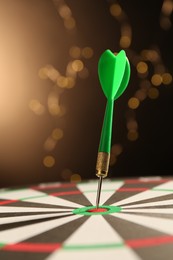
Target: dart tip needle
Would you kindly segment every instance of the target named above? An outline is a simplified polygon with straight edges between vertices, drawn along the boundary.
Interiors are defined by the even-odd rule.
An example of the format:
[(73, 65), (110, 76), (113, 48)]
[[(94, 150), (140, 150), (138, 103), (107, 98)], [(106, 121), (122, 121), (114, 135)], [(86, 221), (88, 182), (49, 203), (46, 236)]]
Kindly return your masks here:
[(96, 209), (98, 209), (99, 205), (101, 192), (102, 182), (102, 178), (100, 175), (98, 183), (97, 195), (96, 200)]

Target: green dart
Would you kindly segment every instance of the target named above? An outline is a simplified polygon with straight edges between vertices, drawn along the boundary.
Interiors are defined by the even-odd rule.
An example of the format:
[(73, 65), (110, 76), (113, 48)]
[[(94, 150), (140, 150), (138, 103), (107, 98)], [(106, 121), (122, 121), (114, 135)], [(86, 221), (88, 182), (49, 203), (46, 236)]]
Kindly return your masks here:
[(130, 65), (128, 59), (124, 50), (122, 50), (116, 55), (109, 50), (104, 51), (99, 60), (98, 67), (98, 73), (100, 82), (104, 93), (107, 99), (107, 103), (104, 118), (99, 146), (98, 153), (96, 168), (96, 174), (99, 178), (96, 202), (96, 208), (98, 208), (100, 199), (101, 188), (102, 184), (102, 178), (106, 177), (108, 173), (110, 157), (111, 144), (112, 132), (113, 112), (114, 106), (114, 101), (121, 96), (121, 95), (125, 90), (128, 84), (130, 76)]

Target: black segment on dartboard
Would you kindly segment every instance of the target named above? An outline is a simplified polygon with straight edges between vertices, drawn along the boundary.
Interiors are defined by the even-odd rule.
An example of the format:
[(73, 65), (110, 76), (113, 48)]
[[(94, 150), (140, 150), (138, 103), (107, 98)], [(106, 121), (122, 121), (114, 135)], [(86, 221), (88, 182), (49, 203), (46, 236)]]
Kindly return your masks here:
[(20, 260), (44, 260), (51, 254), (48, 252), (23, 252), (11, 251), (1, 250), (0, 253), (0, 259), (5, 260), (15, 259)]
[[(0, 206), (4, 207), (2, 206), (8, 207), (12, 206), (13, 207), (25, 207), (40, 208), (47, 208), (62, 209), (67, 210), (67, 206), (55, 205), (38, 203), (36, 202), (30, 202), (19, 200), (17, 201), (11, 201), (10, 203), (6, 204), (4, 204), (0, 205)], [(75, 207), (68, 207), (68, 209), (75, 209)], [(0, 200), (4, 202), (8, 200)]]
[[(117, 233), (122, 237), (124, 244), (127, 244), (127, 246), (130, 246), (130, 242), (135, 240), (139, 241), (140, 240), (153, 239), (151, 238), (156, 239), (163, 236), (163, 237), (168, 235), (164, 233), (138, 224), (136, 224), (126, 220), (120, 219), (110, 215), (103, 215), (106, 220)], [(167, 244), (162, 244), (164, 245), (152, 246), (148, 246), (134, 247), (130, 248), (143, 260), (173, 260), (169, 257), (171, 256), (172, 258), (173, 254), (173, 245)], [(159, 257), (162, 256), (162, 258)]]
[(141, 260), (172, 260), (173, 258), (173, 244), (171, 243), (169, 244), (164, 244), (157, 246), (151, 246), (132, 249), (143, 259)]
[[(134, 223), (127, 220), (121, 219), (118, 216), (117, 219), (115, 214), (115, 216), (109, 215), (105, 215), (103, 216), (106, 220), (117, 233), (126, 241), (126, 240), (139, 239), (155, 237), (162, 236), (166, 234), (164, 233), (159, 231), (143, 226), (139, 224)], [(124, 211), (123, 214), (125, 214)], [(122, 213), (117, 213), (120, 214)]]
[(55, 219), (64, 218), (74, 215), (72, 214), (67, 214), (69, 215), (64, 215), (51, 217), (47, 216), (49, 217), (42, 219), (44, 218), (33, 220), (28, 220), (20, 222), (11, 223), (0, 225), (0, 231), (8, 230), (14, 228), (26, 226), (33, 224), (49, 221)]
[[(70, 185), (65, 184), (67, 185), (63, 185), (55, 187), (42, 188), (41, 191), (39, 188), (38, 190), (51, 196), (58, 197), (63, 199), (67, 201), (73, 202), (84, 206), (90, 206), (91, 204), (87, 198), (84, 195), (78, 188), (77, 185)], [(37, 190), (37, 188), (34, 189)]]
[(85, 221), (90, 217), (87, 216), (82, 216), (77, 219), (70, 221), (55, 228), (49, 230), (40, 234), (25, 240), (22, 242), (37, 243), (60, 243), (62, 244), (66, 240), (82, 225), (84, 225)]
[[(136, 183), (126, 183), (113, 194), (105, 203), (105, 204), (110, 205), (123, 200), (125, 199), (146, 191), (156, 187), (162, 183), (159, 182), (140, 182)], [(147, 202), (152, 202), (152, 199), (145, 199), (147, 200), (142, 200), (123, 204), (119, 204), (119, 206), (135, 205)], [(159, 201), (158, 197), (153, 199), (155, 199), (155, 201)], [(171, 197), (172, 196), (170, 199), (173, 199), (173, 195), (172, 193)], [(160, 198), (165, 196), (161, 195)]]

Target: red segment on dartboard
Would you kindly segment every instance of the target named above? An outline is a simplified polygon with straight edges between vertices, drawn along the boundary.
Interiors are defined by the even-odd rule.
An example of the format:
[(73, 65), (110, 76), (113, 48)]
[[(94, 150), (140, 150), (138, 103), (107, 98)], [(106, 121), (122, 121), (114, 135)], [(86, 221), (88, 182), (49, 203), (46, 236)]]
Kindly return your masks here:
[(9, 251), (15, 251), (32, 252), (53, 252), (55, 250), (60, 249), (62, 245), (59, 243), (51, 243), (53, 244), (45, 243), (19, 243), (17, 244), (7, 245), (2, 248), (2, 250)]
[(89, 209), (88, 212), (98, 213), (101, 212), (106, 212), (108, 210), (105, 208), (96, 208), (98, 209), (95, 208), (93, 209)]
[(0, 201), (0, 205), (4, 205), (12, 203), (17, 202), (17, 200), (6, 200), (4, 201)]

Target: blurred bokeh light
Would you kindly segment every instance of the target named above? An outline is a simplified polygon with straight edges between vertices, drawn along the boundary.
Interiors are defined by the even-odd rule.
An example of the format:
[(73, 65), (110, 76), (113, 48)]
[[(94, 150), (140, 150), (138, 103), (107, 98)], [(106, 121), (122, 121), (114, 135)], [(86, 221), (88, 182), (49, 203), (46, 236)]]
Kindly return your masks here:
[(172, 50), (173, 38), (172, 18), (173, 14), (173, 0), (160, 0), (146, 1), (86, 0), (82, 1), (74, 0), (8, 0), (0, 2), (0, 92), (0, 187), (51, 181), (62, 181), (79, 182), (85, 179), (95, 178), (95, 166), (100, 135), (106, 100), (101, 90), (97, 72), (98, 59), (105, 49), (110, 49), (115, 53), (122, 49), (126, 51), (131, 67), (131, 76), (129, 86), (121, 98), (116, 101), (113, 128), (113, 133), (109, 177), (116, 177), (151, 175), (168, 175), (172, 173), (173, 118), (172, 113), (173, 82), (172, 78), (173, 68), (173, 54)]

